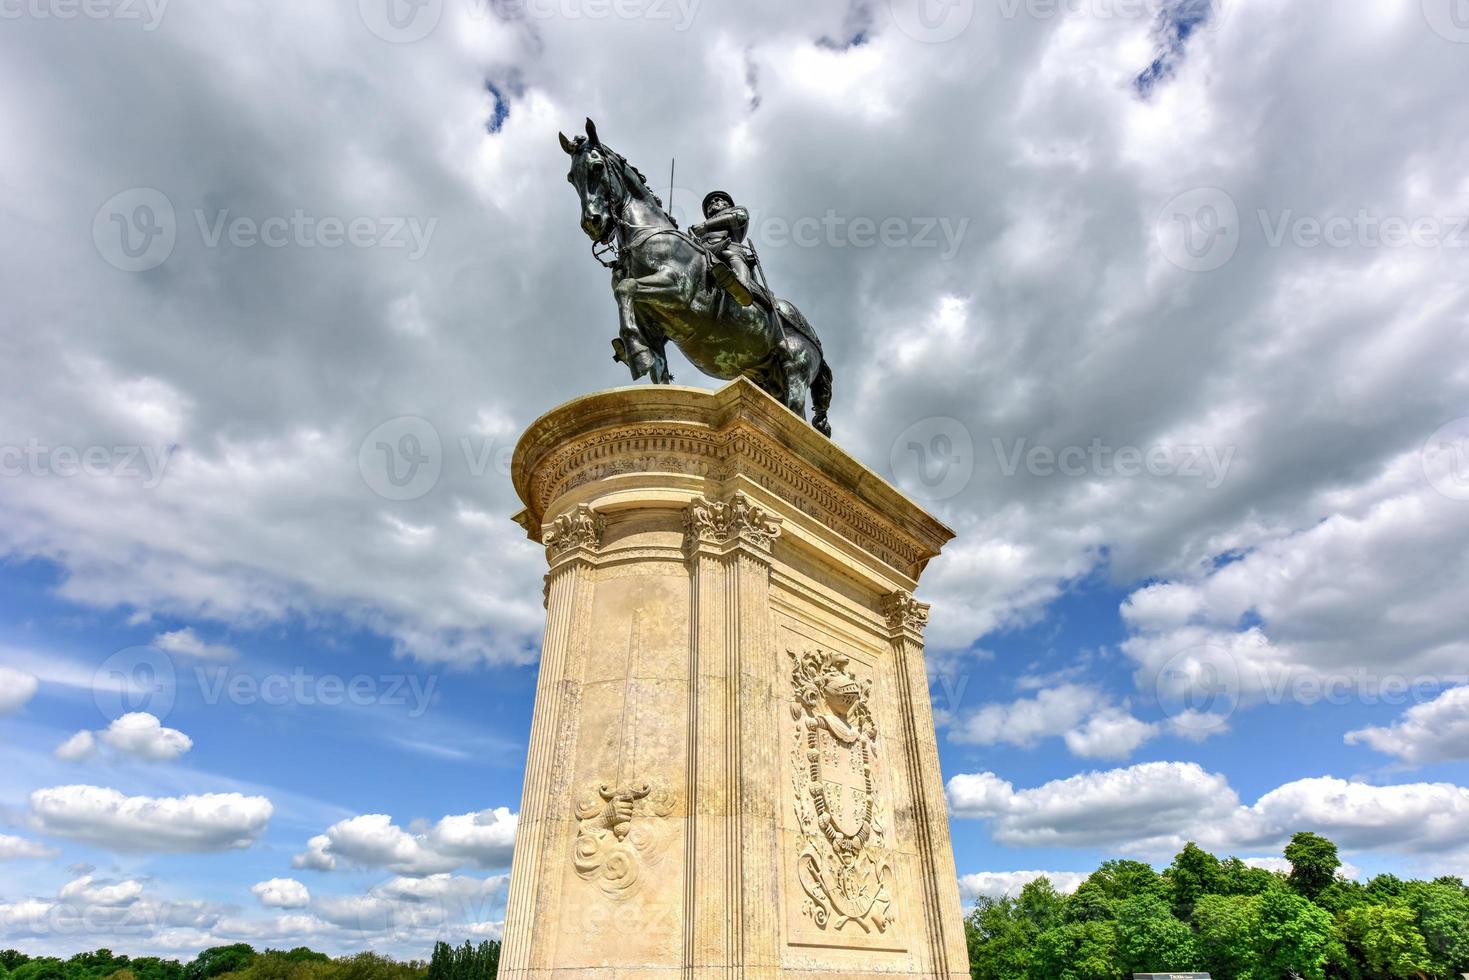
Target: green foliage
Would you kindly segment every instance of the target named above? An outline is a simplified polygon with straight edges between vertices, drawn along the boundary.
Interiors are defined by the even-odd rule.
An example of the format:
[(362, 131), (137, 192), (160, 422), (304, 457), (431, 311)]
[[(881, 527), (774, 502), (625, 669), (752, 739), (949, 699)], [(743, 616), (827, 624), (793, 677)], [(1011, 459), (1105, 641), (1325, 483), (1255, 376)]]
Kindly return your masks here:
[(435, 946), (427, 970), (425, 980), (492, 980), (497, 975), (500, 950), (500, 943), (486, 941), (475, 947), (467, 939), (463, 946), (455, 948), (440, 940)]
[(1116, 930), (1110, 922), (1069, 923), (1042, 933), (1035, 941), (1032, 967), (1026, 975), (1008, 975), (1007, 980), (1103, 980), (1123, 980), (1125, 975), (1120, 967)]
[(1417, 926), (1425, 941), (1432, 967), (1430, 972), (1435, 976), (1456, 976), (1469, 972), (1469, 891), (1456, 879), (1440, 879), (1431, 883), (1413, 882), (1407, 890), (1406, 900), (1417, 916)]
[[(1191, 843), (1186, 846), (1162, 874), (1137, 861), (1107, 861), (1069, 896), (1060, 896), (1046, 878), (1031, 883), (1015, 898), (980, 898), (965, 922), (973, 980), (1124, 980), (1132, 974), (1207, 971), (1217, 980), (1453, 980), (1469, 970), (1469, 890), (1457, 877), (1425, 882), (1380, 875), (1363, 885), (1338, 877), (1339, 860), (1334, 843), (1313, 834), (1297, 834), (1285, 852), (1293, 870), (1289, 876), (1248, 866), (1234, 857), (1221, 861)], [(463, 952), (442, 944), (425, 980), (483, 980), (448, 969)]]
[(1257, 896), (1237, 895), (1209, 895), (1201, 898), (1195, 907), (1193, 920), (1202, 971), (1209, 972), (1215, 980), (1255, 980), (1259, 973), (1260, 959), (1257, 943), (1260, 930), (1261, 899)]
[(1340, 862), (1335, 844), (1328, 840), (1313, 833), (1303, 832), (1294, 835), (1283, 853), (1293, 867), (1287, 882), (1297, 893), (1314, 901), (1335, 879)]
[(257, 955), (253, 947), (247, 944), (242, 943), (204, 949), (200, 954), (184, 968), (184, 980), (208, 980), (226, 973), (235, 973), (247, 968)]
[(1365, 975), (1376, 980), (1413, 980), (1427, 974), (1431, 967), (1426, 941), (1417, 927), (1415, 913), (1407, 906), (1387, 905), (1365, 905), (1344, 912), (1339, 923), (1340, 935), (1351, 958), (1365, 969)]
[(1148, 894), (1128, 899), (1116, 905), (1116, 929), (1119, 963), (1124, 974), (1147, 973), (1193, 972), (1199, 956), (1190, 925), (1175, 917), (1167, 904), (1157, 896)]
[(30, 957), (16, 949), (8, 949), (0, 950), (0, 966), (3, 966), (7, 972), (13, 971), (18, 966), (28, 961)]
[(1203, 896), (1223, 893), (1224, 873), (1219, 860), (1190, 841), (1176, 857), (1163, 876), (1170, 897), (1173, 913), (1179, 920), (1186, 922), (1191, 919), (1195, 903)]
[[(1017, 902), (1006, 897), (998, 898), (981, 897), (966, 920), (966, 936), (972, 977), (976, 980), (1013, 980), (1027, 976), (1031, 958), (1031, 951), (1037, 932), (1025, 922), (1019, 911)], [(431, 965), (428, 980), (448, 980), (441, 976), (435, 976)]]
[(1334, 937), (1332, 916), (1305, 898), (1283, 890), (1273, 890), (1258, 897), (1260, 908), (1258, 936), (1258, 948), (1261, 977), (1282, 977), (1294, 974), (1308, 980), (1322, 980)]

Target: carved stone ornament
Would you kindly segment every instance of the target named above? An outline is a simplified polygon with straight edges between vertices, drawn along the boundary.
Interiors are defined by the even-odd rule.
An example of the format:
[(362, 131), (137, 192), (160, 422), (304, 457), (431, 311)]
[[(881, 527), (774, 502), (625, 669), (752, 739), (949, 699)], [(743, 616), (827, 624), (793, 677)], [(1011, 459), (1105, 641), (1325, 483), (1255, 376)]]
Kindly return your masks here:
[(545, 528), (543, 535), (543, 543), (551, 552), (553, 557), (578, 547), (594, 550), (600, 547), (605, 527), (605, 518), (586, 504), (580, 504), (573, 511), (558, 517)]
[(573, 864), (579, 877), (595, 884), (605, 894), (616, 901), (628, 898), (637, 892), (643, 871), (660, 861), (669, 833), (665, 819), (674, 809), (673, 795), (655, 782), (613, 784), (601, 783), (592, 788), (577, 801), (578, 834), (574, 847)]
[(693, 499), (685, 513), (686, 542), (723, 543), (732, 539), (744, 540), (768, 552), (780, 532), (780, 520), (758, 504), (753, 503), (743, 491), (736, 491), (727, 501), (712, 501), (705, 498)]
[(890, 628), (895, 630), (905, 628), (912, 629), (921, 633), (928, 623), (930, 605), (915, 600), (911, 593), (900, 591), (885, 596), (883, 602), (883, 610)]
[(895, 920), (891, 857), (878, 791), (878, 732), (869, 706), (871, 682), (859, 681), (848, 669), (849, 657), (817, 648), (804, 651), (789, 650), (795, 699), (791, 709), (796, 722), (792, 758), (794, 805), (802, 848), (797, 860), (797, 876), (805, 897), (801, 909), (819, 928), (835, 933), (850, 923), (867, 933), (885, 933)]

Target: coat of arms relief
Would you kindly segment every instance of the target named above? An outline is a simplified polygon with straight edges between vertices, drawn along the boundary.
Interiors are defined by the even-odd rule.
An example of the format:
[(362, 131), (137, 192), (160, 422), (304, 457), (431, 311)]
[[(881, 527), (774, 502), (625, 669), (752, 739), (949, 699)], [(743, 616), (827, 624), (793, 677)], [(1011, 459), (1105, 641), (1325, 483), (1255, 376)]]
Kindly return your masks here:
[(885, 933), (894, 921), (892, 864), (880, 794), (878, 733), (870, 707), (871, 684), (850, 673), (848, 656), (818, 648), (801, 651), (790, 650), (795, 701), (790, 709), (796, 722), (792, 760), (794, 806), (802, 848), (797, 860), (797, 876), (805, 896), (801, 911), (822, 930), (837, 933), (851, 922), (865, 933)]

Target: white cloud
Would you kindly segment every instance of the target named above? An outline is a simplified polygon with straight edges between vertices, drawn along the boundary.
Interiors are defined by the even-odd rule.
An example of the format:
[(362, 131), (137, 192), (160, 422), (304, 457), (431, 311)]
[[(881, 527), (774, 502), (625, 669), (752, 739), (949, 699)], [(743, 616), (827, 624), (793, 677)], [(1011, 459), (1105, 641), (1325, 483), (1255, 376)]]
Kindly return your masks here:
[(1043, 877), (1047, 878), (1059, 893), (1070, 894), (1088, 877), (1088, 872), (1019, 871), (1015, 872), (985, 872), (960, 875), (959, 882), (961, 896), (967, 904), (982, 896), (991, 898), (1016, 897), (1026, 884)]
[(292, 857), (292, 867), (297, 869), (327, 871), (336, 870), (336, 857), (328, 851), (333, 841), (328, 835), (314, 835), (308, 842), (306, 850)]
[(446, 816), (423, 832), (410, 832), (396, 825), (387, 814), (367, 814), (340, 821), (310, 840), (306, 851), (293, 858), (293, 867), (318, 870), (335, 870), (339, 860), (355, 866), (380, 867), (409, 875), (434, 875), (466, 867), (494, 868), (508, 866), (514, 843), (516, 815), (502, 807), (461, 815)]
[(90, 757), (96, 752), (96, 741), (91, 731), (80, 730), (56, 747), (53, 754), (59, 759), (70, 762), (80, 761)]
[(1347, 733), (1345, 743), (1365, 745), (1377, 751), (1396, 756), (1406, 763), (1416, 765), (1433, 762), (1469, 760), (1469, 685), (1446, 690), (1433, 700), (1409, 708), (1398, 722), (1386, 727), (1368, 727)]
[(1105, 692), (1093, 686), (1071, 683), (1063, 683), (1038, 692), (1035, 696), (1006, 703), (991, 703), (972, 713), (950, 720), (949, 738), (958, 743), (987, 745), (1003, 743), (1030, 748), (1045, 738), (1062, 737), (1072, 754), (1083, 758), (1126, 759), (1141, 745), (1159, 733), (1160, 727), (1132, 716), (1128, 704), (1117, 705)]
[(148, 760), (165, 761), (176, 759), (192, 747), (192, 740), (180, 731), (162, 726), (158, 718), (148, 712), (131, 712), (118, 717), (100, 735), (103, 742), (124, 753)]
[(300, 882), (290, 878), (273, 878), (266, 881), (258, 882), (250, 888), (263, 907), (292, 909), (306, 907), (310, 902), (310, 894), (306, 886)]
[(274, 808), (266, 798), (235, 793), (217, 793), (176, 797), (127, 796), (114, 789), (85, 785), (69, 785), (36, 790), (30, 794), (31, 821), (44, 834), (77, 839), (115, 851), (173, 852), (208, 852), (248, 847), (263, 833)]
[(8, 666), (0, 666), (0, 715), (8, 714), (18, 710), (34, 696), (38, 687), (38, 680), (34, 675)]
[(1166, 858), (1190, 839), (1215, 850), (1238, 852), (1283, 847), (1293, 834), (1305, 829), (1321, 833), (1348, 850), (1382, 850), (1405, 854), (1450, 853), (1469, 847), (1469, 789), (1445, 783), (1376, 786), (1329, 777), (1299, 779), (1274, 789), (1249, 806), (1242, 805), (1226, 779), (1193, 763), (1159, 762), (1102, 772), (1091, 772), (1020, 790), (991, 773), (955, 775), (948, 783), (948, 800), (955, 817), (990, 819), (993, 839), (1007, 846), (1101, 848)]
[(47, 858), (55, 856), (58, 852), (38, 842), (12, 835), (0, 834), (0, 861)]
[(77, 762), (95, 755), (98, 740), (120, 753), (149, 761), (172, 761), (192, 749), (193, 741), (181, 731), (163, 726), (157, 717), (147, 712), (130, 712), (113, 720), (107, 728), (95, 734), (85, 730), (78, 732), (56, 747), (53, 754), (62, 761)]
[(199, 637), (193, 627), (185, 627), (177, 630), (160, 633), (154, 639), (153, 644), (165, 652), (172, 654), (212, 660), (229, 660), (238, 656), (238, 651), (229, 645), (208, 643)]
[(1067, 732), (1064, 739), (1073, 755), (1084, 758), (1123, 759), (1130, 757), (1138, 747), (1157, 734), (1157, 727), (1136, 718), (1123, 709), (1112, 707), (1093, 714), (1080, 728)]
[(95, 906), (113, 907), (131, 905), (143, 896), (143, 884), (136, 880), (126, 880), (110, 883), (98, 882), (93, 875), (88, 874), (75, 879), (65, 885), (58, 895), (63, 901)]

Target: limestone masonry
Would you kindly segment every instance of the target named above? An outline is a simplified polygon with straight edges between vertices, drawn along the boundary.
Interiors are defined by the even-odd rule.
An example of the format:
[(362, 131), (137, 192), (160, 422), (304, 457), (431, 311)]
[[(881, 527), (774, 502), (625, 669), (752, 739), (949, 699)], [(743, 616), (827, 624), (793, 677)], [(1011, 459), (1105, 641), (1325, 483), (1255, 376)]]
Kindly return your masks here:
[(968, 978), (968, 963), (921, 644), (928, 608), (911, 596), (924, 566), (953, 533), (748, 381), (739, 380), (716, 392), (660, 385), (618, 389), (570, 401), (533, 423), (516, 448), (512, 477), (525, 508), (516, 520), (547, 549), (546, 625), (500, 970), (508, 980), (623, 980), (627, 978)]

